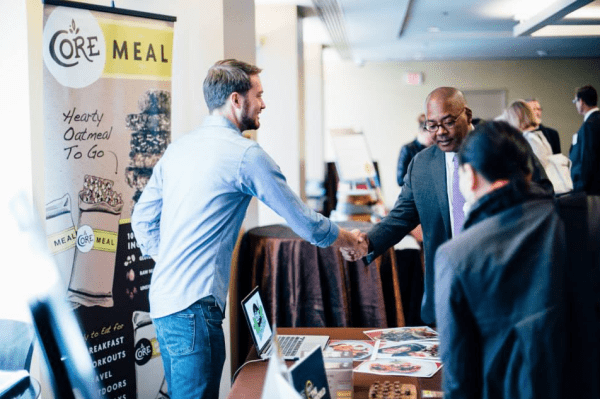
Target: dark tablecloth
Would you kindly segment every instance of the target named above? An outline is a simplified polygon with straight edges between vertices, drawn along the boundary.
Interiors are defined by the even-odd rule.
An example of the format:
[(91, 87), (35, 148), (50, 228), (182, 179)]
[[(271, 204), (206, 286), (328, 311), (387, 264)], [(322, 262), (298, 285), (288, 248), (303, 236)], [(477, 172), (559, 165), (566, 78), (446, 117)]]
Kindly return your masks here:
[[(338, 249), (316, 247), (298, 237), (289, 227), (282, 225), (272, 225), (251, 229), (243, 237), (239, 251), (237, 268), (233, 270), (231, 301), (232, 370), (241, 365), (252, 344), (241, 308), (240, 302), (255, 286), (259, 286), (269, 321), (279, 327), (367, 327), (378, 328), (402, 326), (406, 325), (400, 281), (401, 269), (421, 270), (421, 261), (419, 251), (402, 251), (402, 265), (397, 264), (395, 251), (391, 248), (368, 266), (361, 262), (345, 262)], [(368, 222), (342, 222), (340, 226), (350, 230), (356, 228), (367, 231), (373, 226)], [(404, 298), (405, 303), (410, 302), (410, 298)], [(406, 280), (403, 285), (408, 287)]]

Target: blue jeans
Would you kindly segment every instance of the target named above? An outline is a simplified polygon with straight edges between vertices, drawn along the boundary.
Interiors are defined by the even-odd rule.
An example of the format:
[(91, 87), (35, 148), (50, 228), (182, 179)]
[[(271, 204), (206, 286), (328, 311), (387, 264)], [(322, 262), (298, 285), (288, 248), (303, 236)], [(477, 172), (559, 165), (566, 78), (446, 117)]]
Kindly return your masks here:
[(225, 350), (224, 334), (222, 328), (223, 314), (212, 295), (196, 302), (186, 309), (167, 316), (153, 319), (161, 352), (170, 399), (218, 399), (221, 376), (226, 355)]

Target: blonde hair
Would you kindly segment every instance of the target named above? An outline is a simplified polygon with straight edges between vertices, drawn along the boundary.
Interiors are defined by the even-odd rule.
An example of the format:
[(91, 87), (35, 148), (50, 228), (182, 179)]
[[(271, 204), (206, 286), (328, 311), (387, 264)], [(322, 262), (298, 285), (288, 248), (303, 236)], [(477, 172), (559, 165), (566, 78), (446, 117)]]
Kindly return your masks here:
[(516, 100), (510, 104), (503, 115), (506, 121), (514, 127), (522, 131), (524, 131), (530, 128), (535, 127), (539, 124), (530, 106), (523, 100)]

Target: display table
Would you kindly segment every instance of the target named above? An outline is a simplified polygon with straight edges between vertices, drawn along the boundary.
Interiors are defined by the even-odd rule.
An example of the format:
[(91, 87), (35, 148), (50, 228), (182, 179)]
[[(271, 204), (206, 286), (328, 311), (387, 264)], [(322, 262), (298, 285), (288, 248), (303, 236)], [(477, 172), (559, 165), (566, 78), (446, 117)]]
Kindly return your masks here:
[[(422, 390), (441, 391), (442, 370), (430, 378), (422, 378), (398, 376), (385, 376), (360, 373), (354, 373), (353, 379), (354, 383), (354, 399), (367, 399), (369, 388), (375, 381), (399, 381), (404, 384), (410, 384), (415, 386), (418, 398), (421, 398)], [(236, 399), (240, 398), (249, 399), (260, 399), (264, 382), (268, 361), (244, 363), (233, 384), (227, 399)], [(278, 333), (283, 335), (288, 334), (315, 335), (329, 335), (331, 339), (343, 339), (347, 340), (358, 339), (363, 340), (367, 337), (363, 334), (364, 328), (279, 328)], [(254, 347), (249, 354), (247, 360), (258, 359)], [(294, 362), (285, 362), (290, 366)], [(353, 366), (357, 366), (360, 362), (355, 362)]]
[[(255, 286), (259, 286), (269, 321), (278, 327), (362, 327), (379, 328), (405, 326), (405, 320), (400, 285), (400, 268), (421, 269), (418, 251), (403, 259), (403, 264), (399, 265), (392, 247), (368, 266), (363, 261), (346, 262), (337, 248), (318, 248), (300, 238), (289, 227), (282, 225), (271, 225), (251, 229), (243, 237), (238, 256), (238, 262), (232, 273), (232, 286), (230, 291), (232, 351), (232, 372), (240, 366), (252, 344), (241, 308), (240, 302)], [(357, 228), (366, 233), (373, 225), (365, 222), (341, 222), (340, 226), (348, 230)]]

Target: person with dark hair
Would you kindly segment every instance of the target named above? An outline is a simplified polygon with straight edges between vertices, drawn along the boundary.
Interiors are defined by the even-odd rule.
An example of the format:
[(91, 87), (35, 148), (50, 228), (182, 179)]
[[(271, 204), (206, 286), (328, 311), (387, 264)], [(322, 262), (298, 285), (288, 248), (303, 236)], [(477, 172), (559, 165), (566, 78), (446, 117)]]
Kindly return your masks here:
[(537, 125), (535, 130), (540, 130), (551, 146), (553, 154), (560, 154), (561, 150), (560, 137), (558, 132), (554, 129), (549, 127), (542, 124), (542, 107), (538, 99), (534, 98), (530, 98), (525, 100), (532, 110), (536, 119)]
[(597, 104), (598, 97), (595, 88), (589, 85), (577, 88), (575, 97), (573, 101), (576, 107), (578, 113), (584, 117), (584, 121), (578, 132), (574, 135), (569, 155), (572, 162), (571, 174), (574, 186), (573, 191), (596, 195), (600, 194), (600, 113)]
[[(424, 281), (424, 292), (421, 309), (421, 318), (425, 324), (435, 325), (434, 290), (434, 255), (439, 246), (460, 232), (464, 218), (464, 199), (458, 188), (458, 163), (457, 152), (464, 138), (473, 128), (471, 124), (472, 113), (462, 93), (458, 89), (450, 87), (439, 87), (429, 94), (425, 103), (427, 117), (425, 127), (433, 136), (436, 144), (418, 153), (409, 166), (402, 191), (390, 213), (366, 234), (355, 248), (350, 251), (342, 250), (344, 257), (350, 261), (366, 256), (365, 263), (370, 262), (400, 240), (418, 225), (422, 225), (425, 270)], [(533, 171), (534, 189), (553, 193), (552, 186), (539, 162), (532, 156), (535, 162)]]
[(133, 211), (131, 222), (136, 239), (143, 254), (151, 256), (156, 262), (152, 277), (149, 295), (151, 316), (156, 329), (170, 398), (217, 398), (225, 356), (225, 346), (222, 323), (229, 283), (232, 254), (250, 199), (255, 196), (282, 216), (299, 236), (319, 247), (357, 245), (356, 235), (342, 229), (304, 204), (287, 184), (285, 178), (273, 160), (256, 142), (243, 137), (241, 132), (260, 128), (260, 112), (265, 108), (258, 67), (232, 59), (217, 62), (209, 70), (203, 86), (205, 99), (210, 112), (203, 125), (171, 144), (155, 167), (152, 175)]
[(435, 257), (435, 304), (443, 370), (444, 398), (561, 398), (564, 360), (563, 342), (566, 320), (563, 306), (567, 256), (564, 226), (556, 209), (552, 194), (532, 191), (531, 181), (534, 168), (528, 143), (519, 130), (504, 122), (489, 122), (476, 128), (464, 141), (459, 152), (459, 184), (467, 205), (466, 221), (462, 232), (438, 248)]
[(418, 118), (418, 128), (417, 137), (411, 142), (401, 147), (398, 161), (397, 172), (397, 181), (399, 186), (402, 187), (404, 183), (404, 176), (405, 176), (411, 161), (417, 153), (427, 148), (433, 144), (433, 135), (425, 129), (425, 122), (426, 118), (425, 114), (420, 114)]

